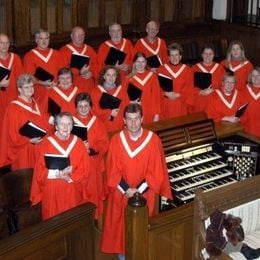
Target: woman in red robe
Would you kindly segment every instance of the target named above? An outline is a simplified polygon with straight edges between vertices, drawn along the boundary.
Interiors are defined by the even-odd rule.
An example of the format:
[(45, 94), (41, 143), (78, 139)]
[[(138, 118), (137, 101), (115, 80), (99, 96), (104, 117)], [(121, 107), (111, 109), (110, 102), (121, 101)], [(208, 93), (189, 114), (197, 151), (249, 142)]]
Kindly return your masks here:
[(147, 61), (145, 56), (142, 52), (138, 52), (135, 56), (133, 62), (133, 66), (132, 73), (124, 80), (124, 85), (126, 89), (130, 86), (128, 85), (131, 84), (135, 87), (141, 90), (141, 96), (136, 100), (131, 100), (130, 95), (128, 95), (129, 101), (127, 102), (138, 102), (141, 104), (143, 111), (144, 124), (153, 122), (159, 120), (159, 116), (161, 111), (161, 96), (159, 84), (158, 79), (156, 74), (149, 69), (147, 69)]
[[(194, 101), (194, 105), (192, 111), (192, 112), (196, 112), (205, 111), (205, 110), (207, 106), (209, 94), (210, 96), (215, 88), (216, 89), (220, 88), (222, 78), (225, 72), (224, 68), (214, 61), (214, 55), (215, 55), (214, 51), (213, 46), (209, 45), (205, 45), (202, 50), (202, 51), (201, 55), (203, 60), (200, 62), (195, 64), (191, 68), (194, 74), (193, 78), (194, 80), (195, 93)], [(211, 77), (211, 81), (207, 88), (201, 88), (201, 86), (196, 86), (196, 82), (195, 77), (200, 75), (196, 75), (196, 73), (204, 73), (210, 77)], [(200, 84), (200, 78), (198, 81)], [(203, 80), (202, 76), (201, 80)]]
[(103, 211), (103, 201), (105, 197), (104, 174), (105, 170), (104, 157), (108, 149), (109, 143), (108, 135), (105, 127), (102, 121), (94, 115), (93, 115), (91, 111), (92, 105), (92, 99), (88, 93), (79, 93), (76, 98), (75, 101), (77, 112), (73, 117), (74, 121), (74, 125), (77, 127), (83, 127), (87, 129), (86, 135), (84, 139), (84, 143), (87, 151), (90, 157), (90, 161), (91, 169), (89, 176), (89, 184), (87, 189), (92, 191), (90, 196), (89, 201), (94, 203), (97, 207), (95, 217), (97, 219)]
[(34, 90), (34, 77), (28, 74), (23, 74), (18, 77), (17, 83), (19, 95), (17, 99), (13, 100), (7, 107), (2, 124), (1, 140), (0, 166), (11, 164), (12, 170), (26, 168), (33, 168), (35, 163), (35, 155), (37, 148), (36, 144), (40, 143), (42, 139), (39, 137), (30, 138), (21, 134), (20, 132), (20, 128), (29, 121), (43, 129), (48, 133), (50, 129), (48, 122), (47, 115), (43, 113), (41, 109), (33, 98)]
[(248, 103), (248, 106), (245, 113), (245, 116), (241, 122), (242, 122), (245, 131), (256, 136), (260, 139), (260, 122), (259, 118), (260, 118), (259, 114), (260, 108), (260, 67), (255, 67), (252, 71), (249, 76), (249, 81), (243, 93), (244, 93), (246, 99)]
[(77, 95), (80, 91), (78, 87), (73, 84), (73, 77), (71, 69), (67, 68), (61, 68), (58, 72), (58, 85), (53, 87), (48, 90), (47, 100), (45, 100), (45, 110), (47, 111), (50, 105), (49, 104), (50, 100), (54, 101), (60, 108), (60, 111), (65, 112), (69, 112), (73, 115), (76, 111), (74, 102)]
[[(33, 205), (42, 202), (42, 219), (45, 220), (56, 215), (72, 208), (88, 200), (89, 193), (86, 189), (90, 168), (90, 163), (88, 154), (87, 154), (82, 140), (71, 134), (71, 132), (73, 125), (73, 118), (69, 113), (63, 112), (55, 117), (55, 126), (57, 131), (52, 135), (44, 139), (40, 147), (35, 166), (34, 171), (31, 189), (30, 199)], [(66, 157), (70, 159), (65, 168), (56, 166), (48, 166), (44, 158), (48, 155), (59, 157)]]
[[(91, 95), (93, 102), (93, 112), (96, 116), (102, 120), (106, 127), (107, 131), (116, 131), (122, 128), (123, 124), (123, 110), (125, 106), (126, 102), (126, 92), (124, 88), (121, 84), (120, 74), (118, 69), (113, 66), (106, 66), (100, 73), (99, 77), (98, 84), (91, 93)], [(111, 99), (114, 104), (113, 106), (109, 106), (111, 105)]]
[(253, 67), (252, 63), (246, 58), (245, 54), (245, 50), (243, 45), (240, 41), (236, 40), (231, 42), (230, 43), (227, 52), (226, 57), (227, 58), (220, 63), (220, 64), (225, 70), (229, 70), (233, 72), (235, 75), (237, 80), (236, 87), (237, 90), (244, 90), (245, 87), (248, 79), (249, 73), (252, 71)]

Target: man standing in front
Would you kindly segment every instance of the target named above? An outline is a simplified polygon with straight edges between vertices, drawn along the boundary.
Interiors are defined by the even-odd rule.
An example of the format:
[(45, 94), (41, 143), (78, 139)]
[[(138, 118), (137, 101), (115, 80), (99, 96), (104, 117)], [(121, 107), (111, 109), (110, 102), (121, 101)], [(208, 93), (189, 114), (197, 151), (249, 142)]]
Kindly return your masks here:
[(158, 136), (152, 132), (142, 128), (143, 115), (141, 106), (135, 102), (127, 106), (124, 111), (124, 121), (127, 127), (112, 138), (107, 158), (107, 183), (109, 190), (107, 209), (106, 213), (102, 240), (101, 245), (101, 250), (106, 253), (114, 253), (118, 254), (118, 259), (125, 259), (125, 239), (124, 235), (125, 217), (125, 210), (128, 198), (132, 197), (137, 192), (141, 193), (146, 198), (150, 217), (154, 212), (155, 195), (158, 194), (171, 199), (171, 194), (168, 176), (163, 152), (161, 142)]

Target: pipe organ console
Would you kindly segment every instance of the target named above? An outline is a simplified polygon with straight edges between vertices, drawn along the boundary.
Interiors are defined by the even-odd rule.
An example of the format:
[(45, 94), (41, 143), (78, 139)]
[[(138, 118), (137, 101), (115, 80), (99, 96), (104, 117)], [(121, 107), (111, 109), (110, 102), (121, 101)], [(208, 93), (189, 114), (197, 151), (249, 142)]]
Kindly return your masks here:
[(160, 211), (164, 211), (192, 201), (195, 195), (195, 190), (199, 188), (206, 191), (216, 189), (255, 175), (260, 170), (259, 163), (259, 151), (260, 145), (244, 137), (237, 135), (218, 140), (215, 130), (213, 120), (206, 119), (195, 123), (191, 123), (176, 127), (172, 127), (162, 130), (156, 131), (162, 141), (165, 154), (170, 183), (174, 199), (173, 201), (166, 200), (165, 198), (161, 198), (160, 203)]

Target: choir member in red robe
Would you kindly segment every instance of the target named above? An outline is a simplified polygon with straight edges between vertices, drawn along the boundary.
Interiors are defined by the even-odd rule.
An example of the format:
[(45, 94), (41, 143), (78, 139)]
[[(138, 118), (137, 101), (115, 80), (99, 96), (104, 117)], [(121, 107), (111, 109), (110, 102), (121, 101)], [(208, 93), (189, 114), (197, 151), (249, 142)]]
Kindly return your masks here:
[(136, 103), (132, 103), (125, 108), (124, 117), (126, 128), (119, 133), (113, 136), (110, 145), (107, 158), (107, 183), (109, 190), (104, 226), (101, 244), (101, 252), (110, 253), (125, 254), (125, 237), (124, 233), (125, 227), (125, 210), (128, 198), (132, 197), (136, 192), (140, 193), (146, 198), (150, 216), (154, 214), (155, 199), (155, 195), (159, 194), (168, 198), (172, 197), (169, 184), (168, 174), (166, 168), (164, 155), (163, 155), (161, 142), (158, 136), (152, 132), (142, 128), (141, 124), (143, 120), (142, 113), (142, 109), (140, 105)]
[(36, 102), (32, 97), (34, 93), (34, 77), (28, 74), (21, 74), (18, 78), (17, 83), (19, 95), (17, 99), (14, 100), (7, 106), (3, 121), (1, 122), (2, 128), (0, 140), (1, 140), (0, 167), (2, 166), (11, 164), (12, 170), (27, 168), (33, 168), (35, 163), (35, 157), (37, 149), (37, 144), (43, 140), (39, 137), (30, 138), (21, 134), (20, 133), (20, 128), (29, 121), (33, 123), (46, 131), (50, 131), (50, 127), (46, 116)]
[(245, 87), (248, 79), (249, 73), (252, 71), (253, 67), (252, 63), (246, 58), (245, 54), (245, 50), (243, 45), (240, 41), (236, 40), (231, 42), (230, 43), (227, 51), (226, 58), (226, 59), (221, 62), (220, 65), (224, 67), (227, 70), (231, 70), (235, 74), (237, 81), (237, 82), (236, 86), (237, 90), (244, 90)]
[(48, 109), (50, 100), (52, 100), (61, 108), (60, 111), (65, 112), (69, 112), (73, 115), (76, 111), (74, 102), (77, 95), (80, 91), (80, 89), (76, 86), (74, 86), (73, 82), (73, 78), (72, 71), (68, 68), (61, 68), (58, 72), (58, 84), (49, 89), (48, 94), (48, 99), (44, 102), (45, 104), (45, 110), (47, 111)]
[(240, 107), (246, 104), (246, 100), (242, 93), (235, 88), (236, 84), (236, 78), (232, 72), (226, 72), (223, 77), (222, 83), (222, 87), (220, 89), (216, 89), (213, 94), (209, 98), (207, 113), (208, 117), (213, 119), (215, 122), (226, 121), (233, 123), (239, 122), (240, 118), (236, 116), (236, 113)]
[[(127, 75), (131, 67), (133, 58), (135, 51), (133, 46), (131, 42), (127, 39), (122, 37), (122, 28), (120, 24), (114, 23), (109, 26), (109, 34), (111, 38), (111, 39), (104, 42), (99, 46), (98, 53), (97, 52), (98, 57), (99, 71), (106, 65), (115, 65), (116, 68), (119, 69), (122, 79)], [(121, 51), (125, 53), (126, 55), (123, 62), (122, 63), (118, 62), (114, 64), (105, 63), (107, 56), (111, 47)]]
[(43, 29), (38, 29), (35, 34), (35, 39), (37, 46), (25, 54), (23, 61), (24, 68), (25, 72), (29, 73), (33, 75), (35, 74), (37, 68), (39, 67), (51, 74), (54, 78), (53, 80), (47, 79), (49, 80), (39, 80), (39, 78), (35, 87), (35, 99), (41, 104), (42, 98), (48, 93), (48, 88), (52, 86), (57, 80), (57, 74), (60, 68), (64, 67), (64, 63), (59, 51), (49, 48), (50, 37), (50, 33)]
[(243, 93), (244, 93), (246, 99), (248, 103), (248, 106), (245, 112), (245, 116), (241, 122), (243, 124), (244, 128), (245, 131), (256, 136), (260, 139), (260, 122), (259, 118), (260, 104), (260, 67), (255, 67), (252, 71), (249, 76), (249, 81)]
[[(156, 35), (159, 33), (159, 23), (155, 21), (149, 21), (146, 26), (146, 30), (147, 36), (142, 38), (137, 41), (134, 47), (137, 52), (141, 52), (144, 53), (147, 58), (156, 55), (159, 57), (159, 61), (161, 61), (161, 65), (168, 62), (167, 46), (165, 41)], [(153, 67), (149, 67), (155, 70), (157, 69)]]
[(89, 201), (94, 203), (97, 207), (95, 215), (96, 220), (103, 212), (103, 201), (105, 197), (104, 175), (105, 169), (104, 156), (108, 150), (109, 142), (108, 135), (105, 127), (103, 123), (97, 116), (93, 115), (91, 111), (92, 105), (92, 99), (88, 93), (79, 93), (76, 97), (75, 102), (77, 113), (73, 117), (75, 126), (87, 128), (86, 139), (84, 137), (84, 142), (86, 149), (90, 157), (90, 161), (91, 169), (89, 176), (89, 180), (88, 184), (87, 189), (91, 191), (91, 196), (89, 197)]
[[(84, 91), (91, 92), (94, 86), (94, 77), (96, 77), (98, 72), (97, 61), (97, 55), (94, 49), (90, 46), (84, 43), (85, 37), (85, 32), (82, 27), (77, 26), (72, 29), (71, 36), (71, 42), (67, 44), (60, 49), (60, 52), (64, 60), (65, 66), (67, 67), (71, 67), (73, 74), (74, 78), (74, 84), (80, 88)], [(71, 65), (71, 59), (72, 55), (86, 56), (89, 60), (88, 65), (86, 64), (80, 68), (75, 67), (72, 63), (73, 68)]]
[(147, 68), (147, 63), (146, 58), (144, 54), (138, 51), (135, 56), (133, 62), (133, 69), (131, 74), (125, 80), (124, 85), (127, 90), (129, 84), (133, 84), (133, 85), (141, 90), (141, 97), (136, 100), (129, 100), (129, 102), (138, 102), (141, 104), (143, 111), (143, 119), (145, 124), (160, 120), (159, 119), (159, 115), (161, 111), (161, 96), (159, 84), (158, 80), (157, 75)]
[(192, 68), (193, 73), (199, 72), (203, 73), (207, 73), (211, 74), (211, 84), (207, 87), (209, 88), (202, 89), (195, 85), (194, 84), (195, 89), (194, 106), (192, 110), (192, 112), (194, 112), (205, 111), (207, 104), (209, 95), (213, 92), (214, 89), (216, 89), (220, 88), (222, 78), (225, 72), (224, 68), (214, 61), (214, 55), (215, 55), (213, 46), (209, 45), (204, 45), (206, 46), (203, 46), (201, 55), (202, 57), (202, 61), (193, 65)]
[(8, 51), (10, 46), (10, 40), (8, 36), (4, 34), (0, 33), (0, 67), (1, 71), (3, 68), (7, 73), (8, 69), (10, 71), (10, 75), (8, 77), (8, 75), (1, 77), (0, 84), (0, 122), (2, 122), (5, 111), (7, 106), (11, 101), (17, 97), (18, 93), (16, 85), (16, 81), (18, 77), (22, 72), (22, 63), (20, 57), (16, 54)]
[[(90, 163), (88, 154), (87, 154), (82, 140), (71, 134), (71, 132), (73, 125), (73, 117), (68, 113), (62, 111), (55, 119), (55, 124), (56, 130), (55, 134), (45, 138), (40, 146), (40, 150), (37, 159), (34, 170), (30, 198), (32, 205), (42, 202), (42, 219), (45, 220), (56, 215), (72, 208), (86, 201), (88, 194), (85, 189), (88, 181)], [(50, 155), (69, 157), (69, 165), (62, 169), (55, 169), (56, 165), (47, 169), (45, 158), (45, 156)]]
[(158, 68), (158, 75), (166, 76), (172, 79), (172, 91), (163, 91), (162, 108), (162, 112), (161, 114), (162, 118), (168, 118), (185, 115), (190, 111), (194, 104), (194, 93), (192, 73), (191, 69), (186, 65), (181, 62), (182, 57), (183, 49), (181, 45), (177, 43), (174, 43), (169, 46), (168, 50), (169, 54), (169, 62)]
[[(123, 124), (123, 110), (125, 106), (127, 98), (125, 88), (121, 85), (121, 81), (119, 71), (113, 66), (106, 66), (100, 73), (99, 77), (98, 84), (91, 93), (92, 101), (93, 99), (93, 113), (100, 118), (106, 127), (107, 131), (116, 131), (122, 128)], [(120, 100), (120, 104), (119, 107), (113, 108), (106, 108), (102, 107), (101, 103), (103, 93), (107, 94), (110, 96), (114, 97), (118, 100)]]

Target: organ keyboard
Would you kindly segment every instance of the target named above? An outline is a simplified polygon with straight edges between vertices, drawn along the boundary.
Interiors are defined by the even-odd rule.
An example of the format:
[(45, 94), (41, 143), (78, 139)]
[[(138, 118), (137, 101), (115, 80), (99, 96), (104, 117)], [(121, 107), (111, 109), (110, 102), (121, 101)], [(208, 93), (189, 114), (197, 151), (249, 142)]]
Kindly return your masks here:
[[(223, 140), (218, 140), (212, 120), (207, 119), (194, 123), (187, 124), (177, 127), (171, 127), (157, 132), (162, 141), (163, 146), (166, 156), (166, 160), (170, 183), (174, 198), (173, 202), (161, 197), (160, 205), (161, 211), (184, 204), (194, 199), (196, 189), (200, 188), (205, 191), (216, 189), (255, 175), (259, 168), (259, 144), (253, 142), (243, 137), (228, 137)], [(243, 149), (247, 154), (240, 153)]]

